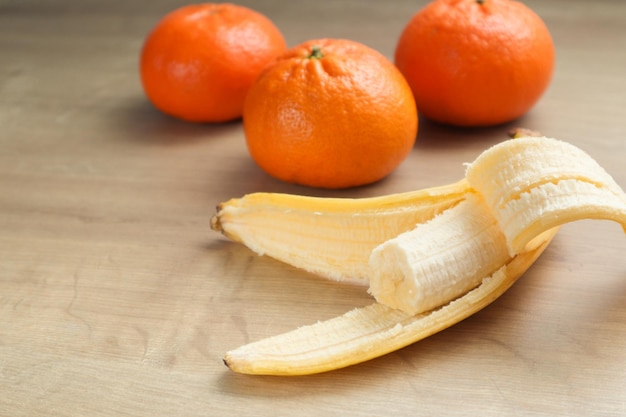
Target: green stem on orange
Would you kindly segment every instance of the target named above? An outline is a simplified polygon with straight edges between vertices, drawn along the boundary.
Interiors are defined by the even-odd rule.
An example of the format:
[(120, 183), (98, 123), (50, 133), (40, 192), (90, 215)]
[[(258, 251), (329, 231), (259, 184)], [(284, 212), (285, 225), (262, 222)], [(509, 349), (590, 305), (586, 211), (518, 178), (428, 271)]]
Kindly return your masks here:
[(313, 59), (320, 59), (324, 57), (324, 54), (322, 53), (321, 48), (320, 46), (313, 46), (311, 49), (311, 54), (306, 58)]

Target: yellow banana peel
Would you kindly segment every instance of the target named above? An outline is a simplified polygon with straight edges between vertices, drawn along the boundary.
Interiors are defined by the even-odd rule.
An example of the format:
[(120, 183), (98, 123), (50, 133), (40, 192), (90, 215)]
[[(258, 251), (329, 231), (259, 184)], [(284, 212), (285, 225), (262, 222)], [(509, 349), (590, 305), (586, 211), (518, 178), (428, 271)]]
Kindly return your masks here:
[(337, 280), (356, 280), (369, 285), (369, 292), (377, 301), (367, 307), (355, 309), (338, 317), (245, 345), (226, 353), (224, 361), (232, 371), (251, 374), (300, 375), (329, 371), (362, 362), (399, 349), (449, 327), (482, 309), (503, 294), (541, 255), (562, 224), (581, 219), (606, 219), (618, 222), (626, 229), (626, 194), (606, 171), (586, 153), (571, 144), (551, 138), (528, 136), (505, 141), (486, 150), (467, 167), (466, 177), (453, 185), (366, 199), (335, 199), (267, 193), (252, 194), (220, 204), (210, 226), (233, 240), (242, 243), (260, 255), (267, 255), (304, 270)]

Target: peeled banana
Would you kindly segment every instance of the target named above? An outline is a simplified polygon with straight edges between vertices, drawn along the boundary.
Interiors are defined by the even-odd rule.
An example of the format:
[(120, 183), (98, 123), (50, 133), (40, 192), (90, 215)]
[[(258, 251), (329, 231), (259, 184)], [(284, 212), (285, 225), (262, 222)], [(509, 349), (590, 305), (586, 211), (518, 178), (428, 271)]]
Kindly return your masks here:
[(254, 250), (308, 271), (335, 279), (356, 279), (369, 285), (369, 292), (377, 300), (372, 305), (351, 311), (342, 316), (243, 346), (225, 354), (225, 363), (234, 371), (255, 374), (298, 375), (328, 371), (368, 360), (398, 349), (444, 329), (475, 313), (496, 299), (527, 270), (548, 245), (560, 225), (579, 219), (607, 219), (621, 223), (626, 232), (626, 194), (606, 171), (585, 152), (566, 142), (544, 137), (524, 137), (505, 141), (485, 151), (467, 167), (465, 179), (448, 186), (367, 199), (329, 199), (266, 193), (252, 194), (220, 204), (211, 222), (212, 228)]

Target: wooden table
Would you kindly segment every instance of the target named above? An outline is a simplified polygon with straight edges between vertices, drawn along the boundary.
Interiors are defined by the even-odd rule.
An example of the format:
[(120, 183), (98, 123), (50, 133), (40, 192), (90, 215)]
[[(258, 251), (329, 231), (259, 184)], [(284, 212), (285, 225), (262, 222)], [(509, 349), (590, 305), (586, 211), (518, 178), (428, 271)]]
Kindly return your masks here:
[[(137, 64), (143, 38), (161, 16), (184, 3), (172, 0), (49, 0), (0, 0), (0, 416), (293, 416), (316, 415), (369, 416), (626, 416), (626, 238), (618, 224), (588, 220), (565, 226), (542, 258), (511, 290), (484, 311), (445, 331), (388, 356), (338, 371), (306, 377), (252, 377), (232, 373), (222, 364), (223, 353), (244, 343), (335, 316), (372, 301), (363, 288), (332, 283), (255, 254), (209, 230), (209, 220), (218, 202), (258, 190), (346, 197), (374, 196), (448, 183), (463, 177), (464, 165), (490, 145), (502, 140), (510, 126), (522, 126), (569, 141), (589, 152), (625, 187), (626, 177), (626, 3), (617, 1), (527, 1), (547, 22), (557, 47), (557, 68), (551, 87), (530, 114), (510, 125), (486, 129), (452, 129), (421, 121), (417, 144), (411, 155), (393, 175), (372, 186), (333, 192), (287, 185), (264, 175), (248, 156), (240, 122), (217, 125), (187, 124), (162, 115), (147, 102), (139, 84)], [(425, 1), (360, 2), (355, 0), (300, 2), (250, 0), (242, 2), (270, 16), (283, 31), (290, 45), (318, 37), (342, 37), (364, 42), (391, 58), (400, 29)]]

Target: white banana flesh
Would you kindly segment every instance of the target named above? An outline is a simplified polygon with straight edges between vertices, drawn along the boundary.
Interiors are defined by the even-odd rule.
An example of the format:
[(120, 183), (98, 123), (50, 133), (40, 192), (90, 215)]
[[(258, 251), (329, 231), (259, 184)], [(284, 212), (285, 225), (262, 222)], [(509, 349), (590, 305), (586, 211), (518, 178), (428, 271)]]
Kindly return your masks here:
[(480, 279), (515, 255), (523, 252), (530, 241), (543, 232), (566, 223), (581, 219), (611, 219), (626, 225), (626, 199), (624, 193), (610, 175), (584, 151), (566, 142), (542, 137), (525, 137), (501, 143), (485, 151), (467, 168), (466, 177), (470, 186), (480, 196), (461, 204), (411, 231), (385, 242), (374, 250), (370, 259), (371, 270), (370, 291), (377, 301), (412, 314), (423, 312), (462, 294), (479, 283)]
[(467, 199), (429, 221), (419, 225), (415, 228), (383, 243), (373, 250), (369, 261), (371, 273), (369, 291), (379, 302), (404, 311), (410, 314), (416, 314), (427, 311), (445, 304), (479, 285), (484, 278), (490, 275), (509, 261), (511, 257), (506, 248), (506, 240), (482, 198), (478, 195), (468, 194)]
[[(337, 279), (358, 277), (370, 283), (369, 292), (378, 300), (373, 305), (349, 312), (342, 316), (243, 346), (226, 354), (225, 362), (233, 371), (256, 374), (297, 375), (328, 371), (364, 361), (396, 350), (446, 328), (475, 313), (496, 299), (526, 271), (549, 244), (559, 225), (581, 219), (606, 219), (618, 222), (626, 229), (626, 195), (616, 182), (587, 154), (572, 145), (554, 139), (530, 137), (505, 141), (487, 150), (468, 166), (465, 179), (453, 185), (387, 197), (359, 200), (325, 199), (268, 194), (260, 194), (232, 200), (219, 206), (211, 226), (234, 240), (244, 243), (260, 254), (266, 254), (306, 270)], [(378, 216), (392, 218), (390, 222), (379, 221)]]

